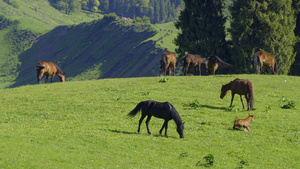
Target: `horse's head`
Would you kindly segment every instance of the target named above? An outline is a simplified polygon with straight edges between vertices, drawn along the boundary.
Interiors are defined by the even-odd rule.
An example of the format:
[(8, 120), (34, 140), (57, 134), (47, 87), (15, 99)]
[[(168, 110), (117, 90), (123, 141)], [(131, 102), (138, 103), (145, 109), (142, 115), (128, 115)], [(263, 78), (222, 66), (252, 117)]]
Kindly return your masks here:
[(205, 62), (204, 61), (206, 68), (206, 72), (208, 72), (208, 61), (207, 58)]
[(250, 118), (252, 122), (253, 119), (253, 115), (249, 114), (249, 118)]
[(65, 82), (65, 73), (62, 74), (58, 77), (60, 77), (60, 81), (63, 82)]
[(227, 93), (229, 91), (225, 89), (225, 85), (222, 85), (220, 98), (223, 99)]
[(184, 127), (184, 123), (180, 123), (182, 124), (177, 125), (177, 132), (179, 133), (180, 137), (180, 138), (184, 138), (184, 133), (183, 135)]

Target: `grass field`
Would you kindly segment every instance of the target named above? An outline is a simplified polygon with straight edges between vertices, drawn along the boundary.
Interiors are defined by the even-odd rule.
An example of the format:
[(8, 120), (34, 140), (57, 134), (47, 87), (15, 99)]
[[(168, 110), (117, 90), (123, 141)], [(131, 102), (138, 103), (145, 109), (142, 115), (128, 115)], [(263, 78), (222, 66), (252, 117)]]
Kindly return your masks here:
[[(0, 93), (0, 138), (0, 164), (1, 168), (194, 168), (203, 167), (208, 162), (203, 158), (211, 154), (215, 161), (211, 160), (211, 164), (216, 168), (299, 168), (300, 149), (299, 104), (300, 100), (299, 91), (300, 82), (299, 77), (283, 76), (251, 75), (217, 75), (219, 76), (185, 77), (181, 76), (168, 78), (167, 82), (159, 82), (161, 77), (110, 79), (22, 86), (17, 88), (3, 89)], [(144, 121), (141, 127), (141, 133), (137, 134), (138, 122), (140, 115), (132, 118), (126, 116), (140, 101), (152, 99), (161, 102), (168, 101), (174, 105), (185, 124), (185, 139), (180, 139), (174, 122), (170, 121), (168, 131), (168, 137), (160, 136), (158, 131), (163, 123), (162, 119), (153, 118), (150, 122), (150, 128), (152, 135), (147, 134)], [(249, 112), (241, 110), (242, 106), (238, 96), (235, 97), (233, 109), (228, 109), (231, 97), (229, 93), (224, 99), (219, 99), (221, 85), (229, 82), (237, 77), (250, 79), (254, 84), (255, 110)], [(254, 114), (254, 120), (251, 124), (251, 132), (247, 132), (232, 130), (233, 123), (236, 118), (246, 118), (249, 113)], [(282, 109), (281, 105), (289, 103), (281, 101), (283, 96), (286, 100), (295, 102), (297, 108), (289, 109)]]

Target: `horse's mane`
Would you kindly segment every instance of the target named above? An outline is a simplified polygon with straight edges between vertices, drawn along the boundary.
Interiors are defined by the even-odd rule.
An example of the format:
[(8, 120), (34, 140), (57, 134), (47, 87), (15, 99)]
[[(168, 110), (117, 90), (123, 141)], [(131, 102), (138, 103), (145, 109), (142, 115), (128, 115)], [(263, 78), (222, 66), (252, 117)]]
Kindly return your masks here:
[(56, 67), (58, 72), (62, 74), (64, 74), (64, 73), (59, 66), (54, 63), (54, 64)]
[(179, 114), (172, 104), (168, 103), (171, 108), (170, 112), (172, 115), (173, 119), (177, 125), (180, 124), (182, 124), (182, 121), (180, 116), (179, 115)]
[(214, 55), (211, 57), (215, 58), (212, 60), (216, 61), (217, 60), (221, 67), (227, 68), (231, 66), (231, 64), (229, 64), (220, 59), (218, 56)]

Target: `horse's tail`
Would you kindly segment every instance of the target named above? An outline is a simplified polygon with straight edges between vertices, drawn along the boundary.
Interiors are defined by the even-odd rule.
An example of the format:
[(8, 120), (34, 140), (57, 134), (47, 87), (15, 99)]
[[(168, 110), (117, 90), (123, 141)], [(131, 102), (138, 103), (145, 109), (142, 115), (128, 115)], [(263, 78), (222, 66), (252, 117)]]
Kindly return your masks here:
[(37, 71), (41, 70), (45, 68), (45, 66), (40, 64), (39, 62), (36, 66), (36, 71)]
[(276, 74), (278, 74), (278, 65), (276, 59), (275, 59), (274, 72)]
[(64, 74), (64, 73), (59, 66), (54, 63), (54, 64), (56, 67), (58, 72), (62, 74)]
[(253, 105), (254, 107), (254, 88), (252, 83), (249, 84), (248, 82), (249, 99), (250, 109), (251, 110), (255, 109), (254, 108)]
[(219, 63), (220, 66), (224, 68), (227, 68), (231, 66), (231, 64), (229, 64), (220, 59), (218, 56), (214, 56)]
[(257, 75), (258, 71), (258, 67), (257, 69), (258, 63), (257, 65), (258, 59), (258, 53), (257, 51), (254, 55), (253, 60), (253, 65), (254, 73), (256, 73)]
[(144, 105), (144, 102), (140, 102), (128, 115), (128, 116), (133, 117), (141, 110), (143, 105)]

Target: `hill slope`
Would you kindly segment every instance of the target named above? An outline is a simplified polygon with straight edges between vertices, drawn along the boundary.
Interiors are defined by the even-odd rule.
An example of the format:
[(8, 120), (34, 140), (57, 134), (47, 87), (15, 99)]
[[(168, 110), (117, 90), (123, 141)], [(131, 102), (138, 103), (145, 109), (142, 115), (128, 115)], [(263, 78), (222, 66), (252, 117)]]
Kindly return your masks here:
[[(210, 154), (214, 157), (213, 165), (217, 168), (295, 168), (299, 167), (300, 129), (298, 123), (300, 119), (298, 106), (300, 101), (299, 88), (300, 82), (299, 77), (282, 76), (246, 75), (228, 75), (230, 76), (170, 77), (167, 83), (159, 83), (160, 77), (113, 79), (108, 79), (24, 86), (16, 88), (1, 90), (0, 97), (1, 106), (0, 111), (1, 158), (0, 165), (4, 168), (154, 168), (195, 168), (206, 164), (204, 157)], [(130, 119), (126, 115), (141, 101), (150, 99), (162, 102), (167, 101), (174, 105), (185, 124), (185, 139), (180, 139), (173, 121), (169, 122), (168, 137), (160, 136), (158, 132), (164, 121), (153, 116), (150, 122), (150, 129), (153, 135), (147, 135), (145, 123), (143, 122), (141, 128), (141, 133), (137, 134), (139, 115)], [(233, 103), (235, 107), (228, 109), (231, 97), (229, 93), (224, 99), (220, 99), (220, 86), (238, 77), (250, 79), (254, 85), (255, 110), (249, 112), (241, 110), (242, 106), (239, 97), (236, 96)], [(251, 132), (236, 131), (231, 129), (236, 118), (246, 118), (249, 113), (254, 114), (254, 119), (251, 123)], [(296, 109), (281, 109), (281, 105), (293, 100), (296, 104)], [(282, 96), (289, 101), (282, 101)]]
[(158, 74), (159, 61), (163, 50), (167, 50), (175, 51), (175, 46), (173, 40), (178, 32), (172, 23), (154, 25), (142, 23), (128, 23), (124, 20), (120, 20), (112, 22), (105, 20), (98, 20), (103, 17), (98, 14), (90, 14), (84, 13), (68, 15), (63, 14), (57, 11), (46, 1), (37, 1), (29, 0), (25, 2), (16, 0), (20, 7), (16, 8), (1, 1), (1, 13), (4, 14), (2, 21), (0, 17), (0, 25), (5, 26), (0, 28), (0, 46), (4, 49), (0, 51), (0, 88), (9, 87), (14, 87), (26, 84), (36, 83), (36, 79), (35, 66), (38, 61), (52, 61), (57, 63), (66, 73), (67, 80), (86, 80), (102, 78), (123, 77), (153, 76)]
[(102, 78), (130, 77), (145, 76), (152, 76), (158, 74), (159, 61), (161, 57), (162, 50), (156, 49), (155, 42), (146, 40), (156, 34), (155, 30), (150, 25), (138, 24), (122, 24), (122, 21), (108, 22), (104, 19), (88, 23), (84, 23), (76, 26), (64, 26), (58, 27), (46, 34), (38, 38), (36, 43), (29, 49), (20, 55), (21, 67), (16, 81), (15, 86), (31, 83), (36, 83), (36, 75), (34, 69), (38, 61), (52, 61), (58, 64), (66, 74), (67, 80), (86, 80)]

